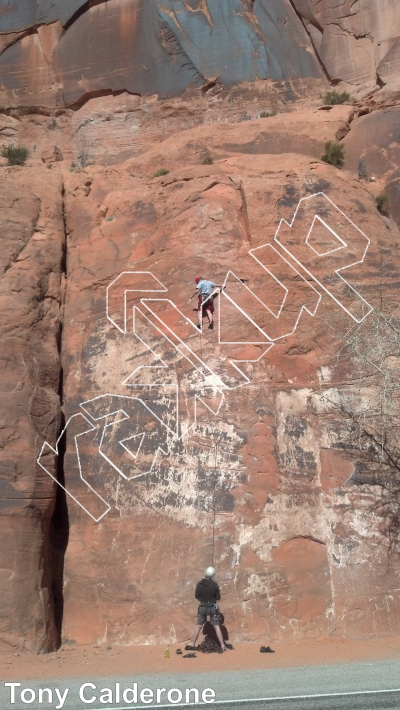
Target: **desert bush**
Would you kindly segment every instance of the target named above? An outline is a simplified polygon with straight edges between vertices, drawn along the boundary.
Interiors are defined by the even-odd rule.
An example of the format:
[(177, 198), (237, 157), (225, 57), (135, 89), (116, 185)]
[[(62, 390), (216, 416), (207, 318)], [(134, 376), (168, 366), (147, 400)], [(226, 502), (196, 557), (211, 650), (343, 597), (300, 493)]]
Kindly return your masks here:
[(202, 162), (202, 165), (212, 165), (213, 163), (214, 162), (212, 157), (211, 156), (207, 156)]
[(170, 171), (168, 169), (162, 168), (161, 167), (152, 177), (154, 178), (167, 175)]
[(325, 104), (328, 105), (335, 105), (342, 104), (351, 99), (351, 97), (349, 93), (345, 91), (341, 93), (334, 90), (329, 91), (322, 97)]
[(390, 198), (388, 194), (386, 193), (380, 193), (380, 194), (376, 196), (375, 201), (376, 199), (376, 204), (378, 209), (381, 214), (387, 215), (389, 214), (390, 204)]
[(332, 141), (327, 141), (325, 145), (325, 153), (320, 157), (323, 161), (335, 167), (340, 168), (343, 166), (344, 160), (344, 146), (339, 143), (336, 143)]
[(78, 155), (77, 157), (80, 168), (84, 169), (88, 166), (93, 156), (93, 145), (91, 141), (83, 134), (79, 134), (77, 142), (78, 144)]
[(9, 165), (17, 165), (21, 166), (25, 164), (28, 156), (28, 151), (27, 147), (12, 144), (8, 145), (3, 145), (1, 148), (1, 156), (7, 159)]
[(366, 159), (365, 157), (361, 157), (358, 161), (358, 165), (357, 172), (359, 178), (364, 179), (368, 179), (368, 172)]
[(270, 112), (266, 111), (262, 111), (259, 115), (259, 118), (267, 118), (272, 117), (277, 115), (277, 112), (275, 111)]

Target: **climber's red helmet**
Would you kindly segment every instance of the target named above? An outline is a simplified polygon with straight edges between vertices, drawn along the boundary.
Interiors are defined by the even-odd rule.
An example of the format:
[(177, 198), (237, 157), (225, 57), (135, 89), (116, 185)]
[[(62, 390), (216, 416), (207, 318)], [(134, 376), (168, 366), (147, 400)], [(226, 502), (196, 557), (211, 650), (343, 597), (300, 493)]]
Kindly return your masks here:
[(197, 285), (199, 282), (199, 281), (203, 280), (203, 277), (196, 277), (195, 281)]

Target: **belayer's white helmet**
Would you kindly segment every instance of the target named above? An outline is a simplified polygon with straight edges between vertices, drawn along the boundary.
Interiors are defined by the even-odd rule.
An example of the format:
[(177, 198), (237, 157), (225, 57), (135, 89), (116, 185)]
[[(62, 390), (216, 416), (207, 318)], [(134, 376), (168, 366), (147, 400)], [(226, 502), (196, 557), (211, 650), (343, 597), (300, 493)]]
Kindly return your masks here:
[(205, 572), (206, 577), (211, 578), (215, 575), (215, 569), (211, 566), (207, 568)]

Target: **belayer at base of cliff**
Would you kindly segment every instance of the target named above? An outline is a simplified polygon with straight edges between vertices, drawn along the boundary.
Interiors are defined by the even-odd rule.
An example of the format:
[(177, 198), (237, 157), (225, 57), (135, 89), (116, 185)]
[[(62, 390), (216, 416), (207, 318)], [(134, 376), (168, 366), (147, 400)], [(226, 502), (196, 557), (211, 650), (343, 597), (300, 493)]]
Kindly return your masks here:
[(217, 603), (221, 598), (220, 590), (218, 585), (213, 579), (216, 570), (212, 567), (208, 567), (205, 573), (205, 577), (196, 584), (195, 597), (200, 603), (198, 608), (197, 623), (194, 632), (192, 646), (186, 646), (186, 650), (195, 650), (198, 637), (201, 629), (209, 617), (215, 629), (216, 634), (223, 651), (229, 650), (224, 641), (220, 625), (220, 618), (219, 607)]

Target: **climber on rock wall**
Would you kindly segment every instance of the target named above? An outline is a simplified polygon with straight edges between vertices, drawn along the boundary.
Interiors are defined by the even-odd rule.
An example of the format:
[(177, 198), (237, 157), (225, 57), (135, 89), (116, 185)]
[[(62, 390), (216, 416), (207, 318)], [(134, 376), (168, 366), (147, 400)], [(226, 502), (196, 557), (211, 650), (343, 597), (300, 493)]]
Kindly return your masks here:
[(219, 608), (217, 603), (221, 598), (219, 586), (213, 579), (216, 570), (212, 567), (208, 567), (205, 573), (205, 577), (196, 584), (195, 597), (200, 603), (198, 609), (197, 624), (194, 631), (192, 646), (186, 646), (186, 650), (195, 650), (196, 642), (202, 627), (209, 616), (223, 651), (229, 650), (225, 644), (220, 626), (220, 617)]
[(209, 323), (209, 329), (213, 330), (213, 318), (214, 308), (212, 292), (212, 288), (217, 288), (221, 291), (223, 287), (217, 285), (211, 281), (206, 280), (202, 277), (196, 277), (196, 290), (189, 300), (189, 302), (191, 301), (198, 291), (199, 292), (198, 301), (198, 322), (197, 326), (201, 331), (203, 317), (207, 316)]

